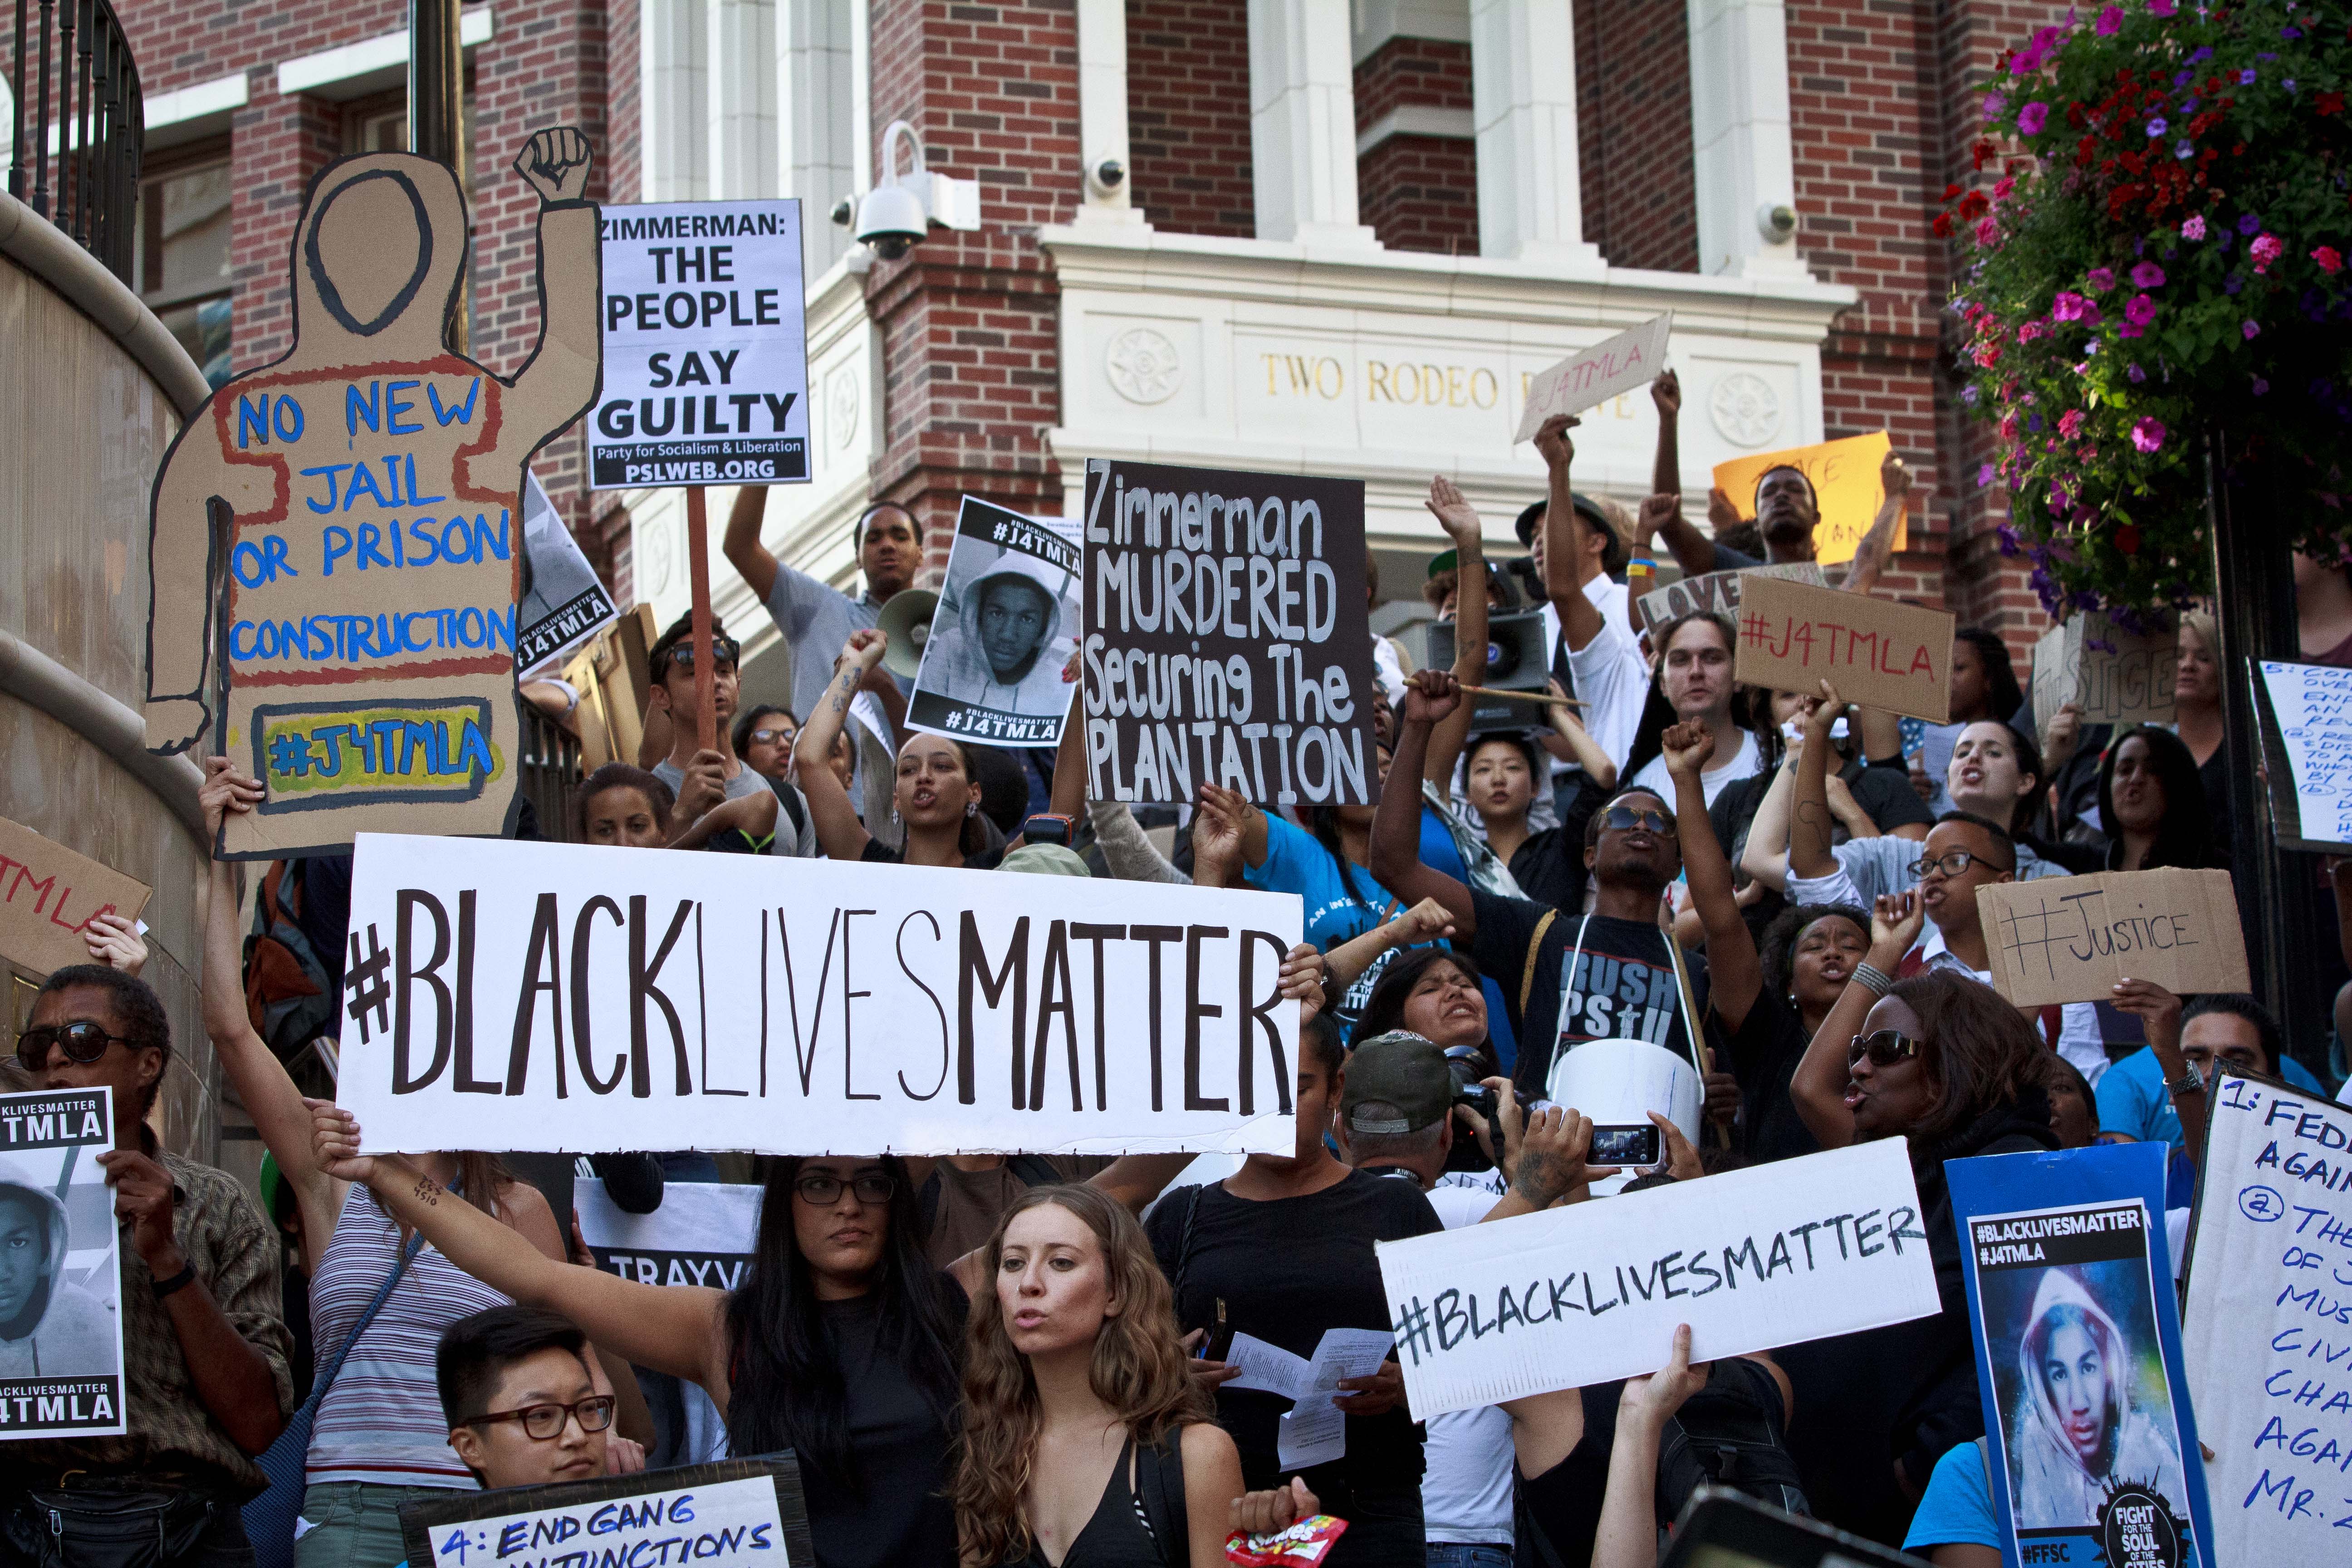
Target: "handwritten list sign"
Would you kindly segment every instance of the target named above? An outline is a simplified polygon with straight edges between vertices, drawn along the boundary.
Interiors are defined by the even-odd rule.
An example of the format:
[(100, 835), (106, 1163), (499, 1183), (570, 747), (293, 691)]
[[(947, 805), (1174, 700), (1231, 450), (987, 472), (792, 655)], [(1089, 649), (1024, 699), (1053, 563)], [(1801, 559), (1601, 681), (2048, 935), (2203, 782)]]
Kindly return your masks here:
[(2352, 1109), (2305, 1097), (2270, 1081), (2229, 1075), (2212, 1084), (2201, 1183), (2189, 1247), (2183, 1328), (2185, 1372), (2202, 1438), (2213, 1452), (2205, 1472), (2213, 1500), (2212, 1561), (2231, 1564), (2341, 1562), (2352, 1519), (2347, 1466), (2352, 1464), (2352, 1377), (2347, 1373), (2346, 1320), (2352, 1274)]
[[(2284, 753), (2271, 758), (2269, 776), (2278, 845), (2290, 849), (2337, 852), (2352, 849), (2352, 669), (2260, 660), (2257, 693), (2263, 700), (2266, 747)], [(2281, 787), (2291, 778), (2292, 789)]]
[(563, 1483), (487, 1491), (452, 1491), (399, 1507), (399, 1516), (407, 1563), (420, 1568), (472, 1568), (504, 1563), (538, 1567), (701, 1563), (782, 1568), (814, 1562), (798, 1463), (787, 1454), (769, 1458), (721, 1462)]
[(2179, 995), (2249, 990), (2248, 963), (2229, 872), (2217, 869), (2165, 868), (1995, 884), (1978, 889), (1978, 907), (1996, 990), (2020, 1007), (2109, 999), (2113, 984), (2126, 977), (2153, 981)]
[(1556, 415), (1579, 413), (1652, 381), (1664, 368), (1673, 314), (1668, 311), (1605, 342), (1577, 353), (1539, 373), (1531, 380), (1522, 417), (1514, 438), (1515, 444), (1530, 440), (1547, 419)]
[(2121, 727), (2143, 723), (2170, 723), (2174, 721), (2178, 642), (2175, 631), (2137, 635), (2116, 625), (2104, 613), (2085, 612), (2050, 630), (2037, 642), (2032, 661), (2032, 707), (2037, 733), (2046, 734), (2060, 708), (2071, 701), (2077, 706), (2084, 725), (2105, 724)]
[(1831, 681), (1844, 700), (1942, 723), (1948, 721), (1950, 673), (1955, 621), (1951, 614), (1759, 574), (1743, 585), (1735, 666), (1738, 680), (1772, 689), (1815, 693), (1822, 679)]
[(1651, 1373), (1664, 1363), (1676, 1324), (1691, 1325), (1695, 1363), (1936, 1314), (1939, 1301), (1912, 1169), (1900, 1140), (1884, 1140), (1713, 1177), (1704, 1190), (1684, 1184), (1380, 1245), (1376, 1247), (1412, 1412), (1419, 1419), (1507, 1399)]

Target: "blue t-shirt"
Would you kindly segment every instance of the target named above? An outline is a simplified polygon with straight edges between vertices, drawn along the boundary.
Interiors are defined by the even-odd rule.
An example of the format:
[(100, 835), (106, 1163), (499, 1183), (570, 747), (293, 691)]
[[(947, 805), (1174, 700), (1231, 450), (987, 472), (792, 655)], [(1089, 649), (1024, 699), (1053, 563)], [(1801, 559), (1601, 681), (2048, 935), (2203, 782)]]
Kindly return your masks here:
[[(2141, 1142), (2166, 1142), (2178, 1150), (2183, 1142), (2180, 1122), (2164, 1084), (2163, 1069), (2151, 1047), (2144, 1047), (2110, 1065), (2096, 1083), (2095, 1097), (2101, 1131), (2124, 1133)], [(2290, 1056), (2282, 1062), (2278, 1076), (2315, 1099), (2326, 1099), (2325, 1091), (2306, 1068)]]
[[(1264, 815), (1267, 826), (1267, 855), (1261, 866), (1244, 868), (1244, 885), (1258, 890), (1297, 893), (1303, 901), (1303, 941), (1326, 952), (1403, 913), (1403, 904), (1363, 868), (1350, 865), (1347, 873), (1361, 897), (1351, 891), (1337, 860), (1311, 834), (1270, 810)], [(1343, 1039), (1351, 1038), (1355, 1021), (1391, 952), (1381, 956), (1339, 999), (1326, 999)]]
[(1974, 1440), (1955, 1445), (1937, 1460), (1903, 1543), (1903, 1551), (1922, 1554), (1942, 1544), (1976, 1544), (2000, 1551), (2001, 1542), (1994, 1513), (1983, 1451)]

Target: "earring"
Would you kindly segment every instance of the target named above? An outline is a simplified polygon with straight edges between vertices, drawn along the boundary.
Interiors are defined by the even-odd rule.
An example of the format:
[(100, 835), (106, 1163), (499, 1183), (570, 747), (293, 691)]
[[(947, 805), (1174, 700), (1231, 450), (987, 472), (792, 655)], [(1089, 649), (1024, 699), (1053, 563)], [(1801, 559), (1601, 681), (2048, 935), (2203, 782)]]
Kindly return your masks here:
[(963, 814), (965, 817), (969, 818), (976, 816), (978, 813), (977, 802), (968, 801)]

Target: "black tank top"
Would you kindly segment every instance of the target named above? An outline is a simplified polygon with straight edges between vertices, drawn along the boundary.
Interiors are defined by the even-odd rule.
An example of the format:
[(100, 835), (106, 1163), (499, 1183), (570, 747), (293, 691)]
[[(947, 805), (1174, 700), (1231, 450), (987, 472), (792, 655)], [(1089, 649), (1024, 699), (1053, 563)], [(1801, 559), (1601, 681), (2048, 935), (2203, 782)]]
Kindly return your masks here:
[[(1130, 1466), (1136, 1455), (1133, 1436), (1128, 1438), (1093, 1516), (1073, 1542), (1060, 1568), (1163, 1568), (1165, 1561), (1129, 1481)], [(1034, 1542), (1019, 1568), (1057, 1568), (1045, 1558), (1042, 1545)], [(1181, 1550), (1189, 1551), (1189, 1543), (1179, 1543)], [(1171, 1444), (1180, 1439), (1171, 1434)]]

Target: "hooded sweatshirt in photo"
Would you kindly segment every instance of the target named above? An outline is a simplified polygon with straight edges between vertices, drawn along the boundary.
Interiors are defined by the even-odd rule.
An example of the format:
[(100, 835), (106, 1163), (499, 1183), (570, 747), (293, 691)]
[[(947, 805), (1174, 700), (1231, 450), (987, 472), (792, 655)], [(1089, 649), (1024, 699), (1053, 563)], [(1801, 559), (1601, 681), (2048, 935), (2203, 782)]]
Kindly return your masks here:
[(116, 1325), (110, 1307), (102, 1298), (66, 1278), (70, 1227), (63, 1202), (50, 1190), (0, 1170), (0, 1379), (93, 1376), (118, 1373)]

